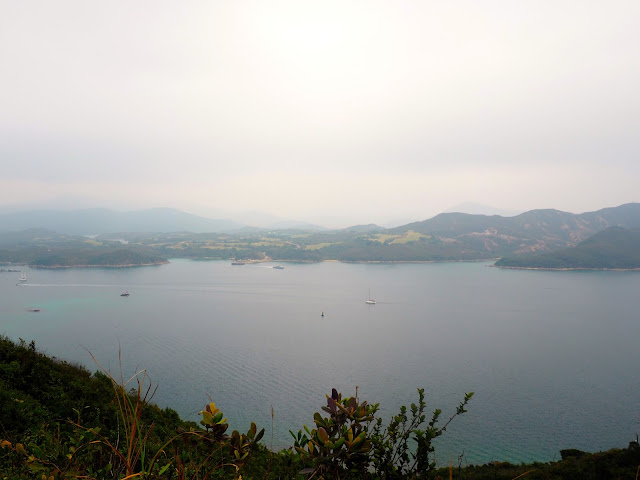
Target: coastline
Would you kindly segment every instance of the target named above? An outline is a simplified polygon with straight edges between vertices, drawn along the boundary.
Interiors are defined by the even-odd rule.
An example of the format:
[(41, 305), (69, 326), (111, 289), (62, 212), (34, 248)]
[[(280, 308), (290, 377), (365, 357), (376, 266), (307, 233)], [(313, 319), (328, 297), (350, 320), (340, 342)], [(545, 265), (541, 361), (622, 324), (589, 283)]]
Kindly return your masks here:
[(505, 266), (496, 265), (494, 264), (489, 267), (496, 268), (504, 269), (523, 270), (530, 270), (553, 271), (604, 271), (627, 272), (640, 272), (640, 268), (597, 268), (575, 267), (556, 268), (548, 267), (527, 267)]
[(150, 263), (132, 264), (110, 265), (44, 265), (26, 265), (31, 268), (44, 269), (54, 269), (77, 268), (126, 268), (146, 266), (152, 266), (169, 264), (170, 263), (167, 259), (166, 261), (161, 261)]
[(452, 260), (454, 259), (446, 260), (360, 260), (356, 261), (346, 260), (323, 260), (323, 262), (336, 262), (354, 264), (420, 264), (443, 263), (478, 263), (492, 261), (496, 261), (496, 258), (489, 258), (485, 259), (468, 259)]

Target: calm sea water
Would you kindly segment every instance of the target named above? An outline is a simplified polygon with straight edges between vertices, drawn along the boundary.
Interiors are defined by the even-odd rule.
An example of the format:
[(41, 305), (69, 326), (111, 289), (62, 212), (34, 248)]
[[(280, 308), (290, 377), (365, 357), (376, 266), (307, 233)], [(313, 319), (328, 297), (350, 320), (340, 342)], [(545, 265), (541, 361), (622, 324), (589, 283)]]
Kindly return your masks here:
[[(289, 432), (310, 424), (333, 386), (351, 396), (357, 385), (360, 398), (381, 404), (383, 415), (393, 415), (399, 406), (417, 401), (416, 387), (425, 387), (429, 409), (442, 408), (444, 418), (452, 414), (466, 391), (476, 391), (466, 414), (454, 421), (435, 446), (439, 461), (446, 463), (464, 453), (463, 464), (496, 460), (516, 462), (559, 459), (559, 449), (574, 448), (592, 451), (625, 446), (640, 430), (640, 272), (558, 272), (499, 270), (480, 263), (404, 264), (287, 264), (284, 270), (272, 269), (270, 264), (232, 266), (227, 262), (172, 261), (169, 265), (124, 269), (26, 270), (29, 283), (16, 287), (17, 273), (0, 273), (0, 332), (14, 339), (35, 340), (40, 350), (97, 370), (85, 348), (92, 352), (102, 364), (117, 373), (119, 345), (123, 355), (125, 375), (144, 367), (159, 386), (154, 401), (177, 410), (184, 417), (195, 420), (210, 396), (228, 417), (232, 429), (247, 429), (252, 420), (267, 429), (266, 444), (271, 445), (271, 405), (274, 410), (273, 447), (290, 446)], [(377, 305), (365, 305), (369, 289)], [(40, 313), (27, 312), (30, 307), (41, 308)], [(132, 296), (119, 297), (126, 288)]]

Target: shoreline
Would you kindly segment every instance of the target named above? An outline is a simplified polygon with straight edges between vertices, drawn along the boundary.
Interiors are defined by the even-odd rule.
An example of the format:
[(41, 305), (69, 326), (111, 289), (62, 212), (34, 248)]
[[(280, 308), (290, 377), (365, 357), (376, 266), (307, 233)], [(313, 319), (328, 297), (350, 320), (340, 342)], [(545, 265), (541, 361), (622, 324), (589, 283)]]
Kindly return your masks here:
[(171, 262), (167, 261), (162, 261), (151, 263), (133, 264), (111, 265), (26, 265), (31, 268), (44, 269), (55, 269), (78, 268), (128, 268), (146, 266), (153, 266), (169, 264)]
[(489, 266), (495, 268), (505, 269), (522, 270), (530, 270), (553, 271), (604, 271), (627, 272), (640, 272), (640, 268), (599, 268), (577, 267), (567, 267), (563, 268), (545, 267), (527, 267), (505, 266), (494, 265)]
[[(260, 259), (245, 260), (244, 264), (252, 264), (272, 262), (291, 263), (334, 263), (357, 264), (423, 264), (446, 263), (478, 263), (496, 261), (496, 258), (469, 260), (362, 260), (352, 261), (348, 260), (328, 259), (319, 261), (279, 259), (264, 258)], [(636, 268), (599, 268), (577, 267), (567, 267), (563, 268), (545, 267), (503, 266), (493, 264), (486, 266), (492, 268), (518, 270), (561, 271), (601, 271), (624, 272), (640, 272), (640, 267)], [(169, 260), (156, 262), (136, 264), (108, 265), (36, 265), (22, 264), (31, 268), (38, 269), (58, 269), (81, 268), (128, 268), (148, 266), (156, 266), (170, 264)], [(176, 257), (190, 260), (221, 261), (226, 261), (228, 259), (187, 257)]]
[(479, 263), (483, 262), (496, 261), (496, 258), (490, 258), (486, 259), (471, 259), (449, 260), (359, 260), (355, 261), (347, 260), (324, 260), (321, 262), (336, 262), (354, 264), (419, 264), (442, 263)]

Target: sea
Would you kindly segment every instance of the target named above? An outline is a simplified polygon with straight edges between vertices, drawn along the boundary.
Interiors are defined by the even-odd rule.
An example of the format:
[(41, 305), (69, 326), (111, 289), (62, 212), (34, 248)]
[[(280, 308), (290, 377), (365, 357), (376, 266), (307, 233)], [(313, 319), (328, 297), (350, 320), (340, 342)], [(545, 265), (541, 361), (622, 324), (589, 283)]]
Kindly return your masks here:
[[(284, 269), (274, 269), (272, 262), (232, 266), (230, 262), (174, 259), (167, 265), (127, 268), (23, 269), (28, 281), (18, 286), (19, 272), (0, 272), (0, 333), (14, 340), (34, 341), (42, 352), (96, 370), (103, 368), (125, 381), (144, 372), (157, 388), (153, 401), (163, 408), (170, 407), (187, 419), (199, 421), (199, 412), (212, 400), (225, 413), (231, 428), (246, 431), (252, 421), (265, 430), (264, 444), (276, 450), (293, 444), (290, 432), (313, 426), (313, 414), (320, 411), (332, 389), (380, 405), (379, 413), (386, 421), (403, 406), (418, 402), (418, 388), (425, 388), (428, 414), (441, 408), (441, 427), (454, 413), (466, 392), (475, 392), (465, 414), (455, 418), (435, 443), (437, 461), (442, 465), (479, 464), (494, 461), (523, 462), (559, 460), (561, 449), (574, 448), (591, 452), (626, 446), (640, 433), (640, 272), (504, 270), (492, 267), (490, 262), (401, 264), (283, 263)], [(371, 296), (377, 303), (364, 303)]]

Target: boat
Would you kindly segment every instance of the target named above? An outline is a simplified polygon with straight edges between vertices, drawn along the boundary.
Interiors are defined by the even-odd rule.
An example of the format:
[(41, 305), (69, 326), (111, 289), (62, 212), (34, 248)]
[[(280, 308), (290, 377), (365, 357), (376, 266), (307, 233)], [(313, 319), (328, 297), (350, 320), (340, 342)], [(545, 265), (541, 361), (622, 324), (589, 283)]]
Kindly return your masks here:
[(21, 272), (20, 279), (19, 277), (19, 282), (26, 282), (27, 280), (27, 278), (24, 272)]
[(38, 308), (29, 308), (28, 311), (31, 312), (39, 312), (42, 311)]
[(121, 297), (128, 297), (130, 295), (128, 291), (123, 292), (125, 293), (120, 294)]
[(234, 261), (230, 264), (233, 265), (245, 265), (245, 262), (241, 261)]
[(279, 265), (277, 265), (272, 267), (275, 269), (283, 269), (286, 267)]
[(367, 304), (376, 304), (376, 302), (375, 300), (371, 298), (370, 292), (370, 288), (369, 291), (369, 296), (367, 300), (364, 302)]

